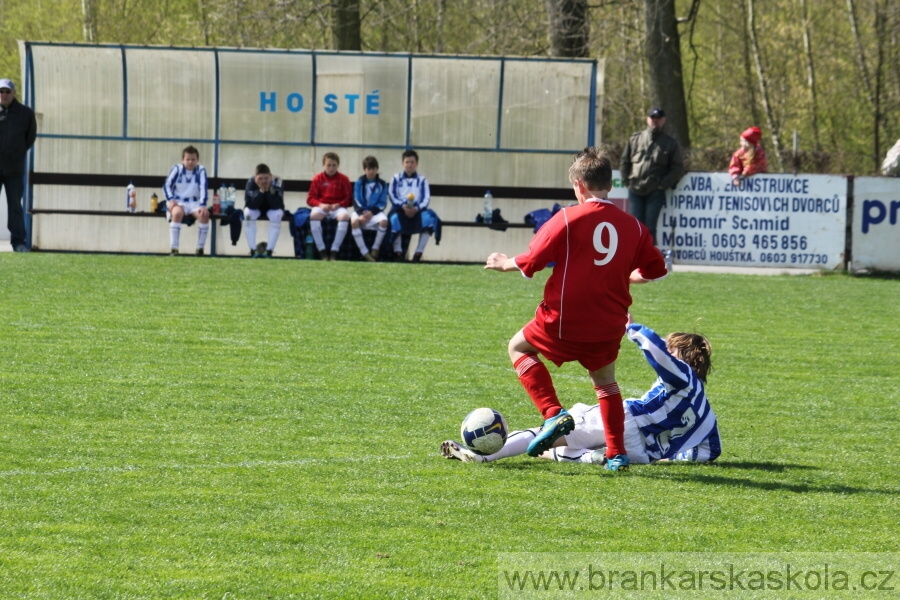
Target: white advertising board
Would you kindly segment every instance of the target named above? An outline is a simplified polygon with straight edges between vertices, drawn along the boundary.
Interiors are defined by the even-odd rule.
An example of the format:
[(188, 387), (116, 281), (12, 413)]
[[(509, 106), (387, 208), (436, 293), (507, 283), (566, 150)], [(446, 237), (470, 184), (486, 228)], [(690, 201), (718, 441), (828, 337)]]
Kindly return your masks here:
[(839, 176), (774, 174), (755, 175), (735, 187), (727, 173), (697, 173), (684, 176), (674, 190), (667, 192), (667, 203), (661, 212), (657, 228), (659, 247), (673, 250), (675, 263), (751, 267), (781, 267), (834, 269), (843, 267), (845, 246), (847, 179)]
[(900, 271), (900, 225), (898, 221), (900, 210), (900, 178), (872, 177), (857, 177), (854, 181), (854, 200), (851, 253), (853, 269), (873, 269), (891, 271)]

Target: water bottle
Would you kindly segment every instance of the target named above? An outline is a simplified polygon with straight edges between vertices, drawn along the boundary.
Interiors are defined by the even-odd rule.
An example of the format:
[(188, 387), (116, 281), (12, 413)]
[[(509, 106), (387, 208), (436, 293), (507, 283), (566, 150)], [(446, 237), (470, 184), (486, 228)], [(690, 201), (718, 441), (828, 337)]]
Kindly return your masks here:
[(492, 223), (493, 209), (492, 201), (493, 197), (489, 189), (484, 196), (484, 202), (483, 217), (484, 223), (488, 224)]
[(236, 189), (234, 184), (230, 183), (227, 190), (227, 194), (226, 210), (230, 208), (233, 209), (235, 205), (236, 201)]
[(218, 191), (215, 191), (213, 197), (212, 214), (217, 215), (222, 214), (221, 197)]
[(150, 203), (150, 212), (154, 213), (158, 211), (159, 205), (158, 195), (154, 192), (151, 196)]
[(135, 213), (137, 204), (136, 199), (136, 191), (135, 187), (131, 181), (126, 188), (126, 212)]
[(314, 258), (313, 254), (315, 249), (314, 240), (312, 235), (308, 233), (305, 240), (305, 254), (304, 258), (310, 260)]
[(673, 253), (671, 249), (663, 251), (665, 262), (667, 272), (671, 273), (673, 270)]
[(219, 188), (217, 193), (220, 199), (220, 203), (225, 203), (220, 206), (221, 213), (227, 213), (227, 189), (224, 183), (222, 183)]

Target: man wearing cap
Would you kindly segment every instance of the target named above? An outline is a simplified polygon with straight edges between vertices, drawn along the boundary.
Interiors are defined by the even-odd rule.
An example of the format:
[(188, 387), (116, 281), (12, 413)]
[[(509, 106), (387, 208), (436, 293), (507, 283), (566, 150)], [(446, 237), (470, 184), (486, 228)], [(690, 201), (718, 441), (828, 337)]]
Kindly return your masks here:
[(661, 108), (655, 107), (649, 111), (647, 118), (647, 129), (633, 134), (627, 142), (621, 158), (620, 169), (623, 183), (628, 189), (629, 212), (647, 226), (657, 244), (656, 226), (661, 209), (665, 203), (665, 189), (674, 187), (684, 173), (683, 156), (679, 143), (671, 136), (663, 131), (666, 122), (665, 113)]
[(37, 128), (34, 112), (16, 100), (16, 89), (11, 79), (0, 79), (0, 184), (6, 192), (8, 211), (8, 227), (11, 237), (10, 241), (15, 252), (27, 252), (24, 214), (22, 206), (23, 182), (25, 171), (25, 159), (28, 151), (35, 141)]

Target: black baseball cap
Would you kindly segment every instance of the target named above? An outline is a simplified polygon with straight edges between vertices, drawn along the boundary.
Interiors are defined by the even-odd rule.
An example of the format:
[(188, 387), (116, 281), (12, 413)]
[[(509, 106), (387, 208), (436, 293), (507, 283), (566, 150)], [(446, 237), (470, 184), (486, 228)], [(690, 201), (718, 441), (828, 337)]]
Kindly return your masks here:
[(661, 108), (657, 107), (652, 107), (648, 114), (649, 118), (665, 118), (665, 113)]

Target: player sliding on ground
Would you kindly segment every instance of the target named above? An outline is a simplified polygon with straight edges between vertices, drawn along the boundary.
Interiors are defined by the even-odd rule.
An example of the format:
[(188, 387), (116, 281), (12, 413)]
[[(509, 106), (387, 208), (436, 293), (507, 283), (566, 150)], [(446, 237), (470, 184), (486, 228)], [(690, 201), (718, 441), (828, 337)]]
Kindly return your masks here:
[[(625, 418), (624, 443), (631, 462), (641, 464), (662, 460), (708, 462), (716, 459), (721, 453), (716, 417), (707, 400), (704, 385), (711, 366), (711, 346), (704, 336), (686, 333), (671, 333), (663, 340), (652, 329), (629, 321), (626, 335), (642, 349), (646, 359), (658, 376), (652, 388), (640, 399), (624, 400)], [(579, 403), (572, 407), (571, 414), (575, 422), (574, 430), (556, 441), (541, 457), (566, 462), (607, 463), (605, 433), (597, 405), (590, 406)], [(524, 454), (529, 443), (538, 436), (540, 428), (511, 432), (503, 448), (493, 455), (479, 456), (455, 441), (444, 441), (440, 447), (443, 457), (468, 462), (488, 462)]]
[(575, 360), (587, 369), (597, 396), (606, 442), (607, 469), (626, 470), (629, 463), (624, 441), (625, 416), (622, 399), (615, 377), (615, 362), (632, 300), (628, 285), (664, 278), (667, 274), (664, 261), (647, 228), (636, 219), (614, 206), (606, 197), (612, 186), (612, 169), (608, 153), (603, 149), (587, 148), (577, 156), (568, 173), (578, 205), (562, 209), (540, 228), (530, 243), (528, 251), (515, 257), (495, 252), (488, 257), (485, 268), (503, 272), (519, 270), (527, 279), (553, 262), (555, 267), (545, 286), (544, 296), (533, 319), (509, 341), (508, 352), (520, 381), (545, 420), (542, 428), (527, 447), (528, 456), (536, 457), (552, 447), (556, 440), (572, 431), (575, 425), (574, 419), (562, 406), (556, 394), (548, 369), (538, 357), (538, 352), (558, 366)]

